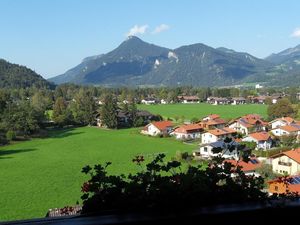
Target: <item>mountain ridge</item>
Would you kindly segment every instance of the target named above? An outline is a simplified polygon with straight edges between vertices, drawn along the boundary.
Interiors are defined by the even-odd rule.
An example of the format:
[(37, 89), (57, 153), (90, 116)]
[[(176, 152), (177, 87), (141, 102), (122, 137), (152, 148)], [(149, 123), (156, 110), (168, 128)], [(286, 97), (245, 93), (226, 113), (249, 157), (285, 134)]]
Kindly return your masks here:
[(148, 43), (135, 36), (130, 36), (116, 48), (105, 54), (85, 58), (81, 63), (63, 74), (49, 79), (49, 80), (59, 84), (68, 82), (80, 84), (116, 86), (172, 86), (183, 85), (206, 86), (219, 86), (241, 84), (245, 82), (277, 82), (280, 76), (284, 76), (290, 70), (283, 70), (278, 67), (279, 64), (269, 59), (260, 59), (245, 52), (240, 52), (230, 49), (224, 47), (214, 48), (201, 43), (186, 45), (173, 49), (163, 47)]
[(11, 63), (4, 59), (0, 59), (0, 88), (26, 88), (34, 86), (38, 88), (51, 88), (55, 86), (49, 82), (42, 77), (42, 76), (38, 74), (34, 71), (24, 66), (17, 64)]

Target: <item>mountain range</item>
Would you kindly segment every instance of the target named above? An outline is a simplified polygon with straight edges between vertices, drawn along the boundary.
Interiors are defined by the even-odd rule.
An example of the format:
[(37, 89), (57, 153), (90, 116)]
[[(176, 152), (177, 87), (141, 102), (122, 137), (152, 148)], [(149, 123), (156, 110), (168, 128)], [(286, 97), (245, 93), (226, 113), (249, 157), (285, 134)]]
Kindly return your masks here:
[(213, 48), (203, 44), (195, 44), (183, 46), (175, 49), (166, 48), (147, 43), (134, 36), (130, 36), (116, 48), (110, 52), (85, 58), (81, 63), (63, 74), (52, 78), (48, 81), (38, 74), (29, 68), (0, 59), (0, 88), (6, 87), (11, 88), (24, 88), (32, 86), (41, 87), (53, 87), (52, 81), (57, 84), (68, 83), (91, 85), (116, 86), (138, 86), (142, 87), (147, 86), (181, 86), (185, 85), (202, 86), (220, 86), (247, 85), (257, 83), (269, 86), (300, 86), (300, 45), (287, 49), (276, 54), (272, 54), (264, 59), (257, 58), (247, 53), (239, 52), (222, 47), (218, 48)]
[[(69, 83), (114, 86), (172, 86), (183, 85), (206, 86), (229, 86), (239, 84), (252, 83), (259, 82), (277, 86), (282, 84), (287, 85), (295, 85), (295, 75), (299, 85), (300, 83), (300, 45), (283, 51), (277, 54), (273, 54), (264, 59), (257, 58), (247, 53), (234, 51), (223, 47), (219, 48), (213, 48), (201, 43), (183, 46), (175, 49), (170, 49), (147, 43), (134, 36), (130, 36), (115, 49), (107, 53), (86, 58), (78, 65), (61, 75), (49, 79), (56, 84)], [(282, 83), (283, 76), (286, 81)]]

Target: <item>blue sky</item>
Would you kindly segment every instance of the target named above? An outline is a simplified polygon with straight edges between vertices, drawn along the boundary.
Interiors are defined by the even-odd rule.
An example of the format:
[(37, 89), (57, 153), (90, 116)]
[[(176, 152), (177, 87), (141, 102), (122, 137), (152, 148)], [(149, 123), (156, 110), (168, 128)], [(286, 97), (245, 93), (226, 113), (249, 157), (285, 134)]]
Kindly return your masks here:
[(270, 54), (300, 44), (300, 0), (294, 0), (167, 0), (0, 0), (0, 57), (14, 63), (25, 65), (47, 78), (60, 74), (80, 63), (82, 59), (88, 56), (105, 53), (117, 47), (131, 30), (131, 34), (135, 34), (145, 41), (166, 47), (172, 48), (195, 43), (203, 43), (213, 47), (225, 47), (240, 51), (248, 52), (258, 57), (265, 57)]

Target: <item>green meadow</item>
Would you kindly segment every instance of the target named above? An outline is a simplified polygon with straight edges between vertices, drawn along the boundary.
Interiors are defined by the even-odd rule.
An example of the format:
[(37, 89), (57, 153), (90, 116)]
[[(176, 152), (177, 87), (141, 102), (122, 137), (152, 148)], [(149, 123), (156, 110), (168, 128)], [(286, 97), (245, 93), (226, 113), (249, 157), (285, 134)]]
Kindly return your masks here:
[(222, 118), (231, 119), (247, 114), (253, 113), (260, 114), (262, 117), (267, 118), (267, 105), (257, 104), (232, 105), (214, 105), (203, 103), (196, 104), (175, 104), (143, 105), (139, 105), (138, 108), (140, 109), (147, 110), (155, 114), (159, 114), (166, 118), (170, 118), (174, 119), (177, 115), (180, 119), (183, 115), (185, 119), (190, 119), (195, 117), (197, 118), (201, 118), (209, 114), (219, 114)]
[(131, 161), (134, 156), (142, 154), (149, 160), (153, 158), (155, 154), (162, 153), (166, 153), (168, 158), (175, 156), (176, 151), (186, 151), (190, 152), (196, 148), (196, 145), (190, 145), (184, 144), (171, 138), (157, 138), (140, 135), (137, 129), (105, 130), (93, 127), (83, 127), (79, 128), (50, 132), (50, 138), (40, 139), (35, 139), (3, 147), (0, 148), (0, 181), (1, 187), (0, 191), (1, 195), (0, 200), (0, 221), (44, 217), (48, 209), (70, 205), (74, 205), (78, 199), (80, 203), (81, 189), (81, 184), (89, 178), (80, 172), (82, 167), (88, 164), (92, 165), (109, 161), (112, 161), (109, 172), (114, 173), (128, 173), (140, 169)]

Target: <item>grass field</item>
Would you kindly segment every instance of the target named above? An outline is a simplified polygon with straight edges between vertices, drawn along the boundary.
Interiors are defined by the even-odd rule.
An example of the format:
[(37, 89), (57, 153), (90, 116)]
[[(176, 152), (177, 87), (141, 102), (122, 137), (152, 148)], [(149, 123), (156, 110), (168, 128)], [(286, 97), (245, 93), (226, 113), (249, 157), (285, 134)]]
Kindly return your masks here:
[(180, 116), (178, 117), (184, 116), (185, 119), (190, 119), (194, 117), (201, 118), (209, 114), (219, 114), (222, 118), (231, 119), (241, 116), (246, 114), (253, 113), (259, 114), (265, 118), (267, 118), (267, 105), (256, 104), (234, 105), (217, 105), (217, 106), (204, 103), (197, 104), (169, 104), (163, 105), (165, 104), (153, 105), (139, 105), (137, 108), (147, 110), (155, 114), (159, 114), (166, 118), (174, 118), (174, 116)]
[(137, 154), (143, 154), (150, 159), (153, 157), (153, 153), (165, 152), (168, 157), (174, 156), (177, 151), (191, 151), (197, 147), (194, 145), (187, 145), (177, 141), (172, 138), (154, 138), (140, 135), (136, 129), (112, 130), (104, 130), (92, 127), (79, 128), (53, 132), (50, 138), (32, 140), (0, 148), (0, 221), (12, 220), (29, 218), (44, 217), (49, 208), (62, 207), (68, 205), (74, 205), (81, 195), (80, 189), (82, 184), (88, 177), (81, 174), (81, 168), (88, 164), (93, 165), (100, 162), (112, 161), (110, 173), (125, 173), (133, 171), (137, 168), (130, 160)]

